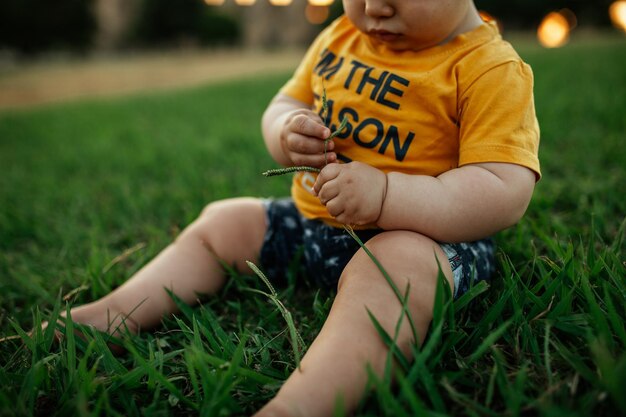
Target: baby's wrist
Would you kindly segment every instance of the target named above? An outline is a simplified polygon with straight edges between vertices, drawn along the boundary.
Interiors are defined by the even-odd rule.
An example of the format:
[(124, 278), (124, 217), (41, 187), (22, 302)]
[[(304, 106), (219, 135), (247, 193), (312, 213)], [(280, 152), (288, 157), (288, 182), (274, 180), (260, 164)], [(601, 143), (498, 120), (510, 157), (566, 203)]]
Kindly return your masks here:
[(387, 194), (388, 182), (388, 177), (386, 173), (382, 172), (384, 179), (383, 186), (381, 192), (382, 193), (380, 206), (377, 218), (374, 222), (376, 225), (380, 221), (382, 217), (386, 199)]

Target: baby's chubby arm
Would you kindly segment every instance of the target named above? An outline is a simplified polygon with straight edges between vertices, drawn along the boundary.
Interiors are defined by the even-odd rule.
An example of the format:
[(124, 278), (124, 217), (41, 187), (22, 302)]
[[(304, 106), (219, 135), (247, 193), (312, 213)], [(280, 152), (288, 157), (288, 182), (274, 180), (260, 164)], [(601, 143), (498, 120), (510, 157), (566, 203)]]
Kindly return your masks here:
[(362, 224), (375, 223), (381, 228), (387, 230), (412, 230), (438, 241), (453, 242), (471, 241), (487, 237), (516, 223), (523, 215), (530, 201), (536, 178), (532, 171), (522, 166), (506, 163), (485, 163), (466, 165), (446, 172), (436, 177), (420, 175), (411, 175), (394, 172), (385, 175), (382, 171), (362, 163), (353, 162), (348, 164), (332, 164), (323, 169), (314, 185), (314, 191), (337, 221), (347, 224)]
[(271, 156), (279, 163), (286, 166), (302, 165), (319, 168), (323, 167), (326, 161), (331, 162), (336, 162), (336, 154), (331, 151), (335, 148), (332, 140), (327, 143), (327, 160), (324, 156), (324, 140), (330, 136), (331, 132), (324, 124), (320, 116), (311, 110), (310, 105), (282, 94), (278, 94), (269, 105), (262, 118), (262, 131), (266, 145)]

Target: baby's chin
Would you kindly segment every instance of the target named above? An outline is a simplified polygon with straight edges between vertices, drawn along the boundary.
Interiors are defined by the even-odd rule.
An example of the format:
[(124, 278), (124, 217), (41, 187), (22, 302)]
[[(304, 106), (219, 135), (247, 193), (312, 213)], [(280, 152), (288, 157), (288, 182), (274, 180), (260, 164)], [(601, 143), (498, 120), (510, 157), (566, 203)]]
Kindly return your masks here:
[(365, 33), (375, 44), (381, 45), (392, 51), (399, 52), (411, 51), (415, 52), (427, 49), (438, 45), (437, 41), (431, 43), (425, 42), (423, 43), (412, 40), (401, 34), (377, 34)]

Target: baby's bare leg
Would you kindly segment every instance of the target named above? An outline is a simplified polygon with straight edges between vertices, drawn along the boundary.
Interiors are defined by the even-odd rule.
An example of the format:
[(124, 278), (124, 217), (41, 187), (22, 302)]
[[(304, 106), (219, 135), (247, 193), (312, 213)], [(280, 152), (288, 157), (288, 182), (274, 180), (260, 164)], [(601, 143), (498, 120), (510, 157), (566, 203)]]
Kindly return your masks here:
[[(366, 364), (369, 363), (377, 374), (382, 375), (388, 351), (367, 314), (366, 307), (373, 313), (388, 333), (392, 336), (401, 312), (401, 306), (389, 285), (364, 251), (360, 250), (353, 258), (343, 272), (338, 288), (338, 292), (326, 323), (302, 360), (301, 371), (296, 370), (287, 380), (275, 398), (257, 413), (255, 417), (280, 416), (331, 416), (339, 394), (346, 410), (353, 410), (364, 393), (367, 381)], [(452, 286), (452, 273), (446, 256), (437, 244), (428, 238), (412, 232), (396, 231), (382, 233), (366, 244), (384, 266), (402, 293), (410, 285), (409, 305), (421, 343), (431, 320), (438, 268), (434, 255), (436, 254), (449, 281)], [(414, 342), (410, 328), (405, 318), (397, 342), (406, 355), (410, 354), (410, 345)]]
[(266, 230), (265, 210), (260, 200), (249, 198), (239, 198), (213, 203), (207, 206), (199, 217), (181, 233), (178, 238), (120, 287), (97, 301), (72, 309), (71, 313), (73, 321), (94, 326), (100, 330), (114, 333), (118, 326), (125, 326), (132, 332), (156, 326), (163, 316), (177, 311), (175, 305), (165, 289), (169, 289), (188, 304), (195, 302), (199, 294), (213, 294), (224, 285), (225, 275), (217, 259), (221, 259), (241, 271), (250, 272), (244, 260), (257, 260)]

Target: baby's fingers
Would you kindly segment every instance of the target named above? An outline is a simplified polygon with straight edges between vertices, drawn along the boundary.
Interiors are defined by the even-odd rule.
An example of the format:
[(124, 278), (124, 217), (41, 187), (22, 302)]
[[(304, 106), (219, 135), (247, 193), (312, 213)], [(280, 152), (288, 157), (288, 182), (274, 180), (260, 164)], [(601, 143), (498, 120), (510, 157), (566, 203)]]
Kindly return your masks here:
[(321, 139), (323, 140), (329, 137), (331, 133), (329, 128), (327, 127), (319, 121), (313, 119), (307, 115), (303, 114), (298, 114), (291, 120), (290, 125), (292, 131), (301, 135)]
[[(325, 165), (326, 159), (323, 154), (319, 155), (293, 154), (291, 156), (291, 160), (294, 166), (305, 166), (317, 168), (321, 168)], [(335, 153), (328, 153), (327, 158), (329, 162), (335, 162), (337, 158)]]
[(341, 170), (341, 165), (336, 163), (330, 163), (325, 166), (319, 174), (313, 186), (312, 190), (314, 195), (318, 196), (322, 188), (330, 181), (336, 178), (339, 174)]
[[(308, 137), (301, 134), (293, 133), (287, 136), (286, 140), (288, 151), (301, 154), (323, 154), (325, 149), (324, 141), (312, 137)], [(326, 150), (329, 151), (334, 148), (334, 143), (330, 141), (326, 145)]]

